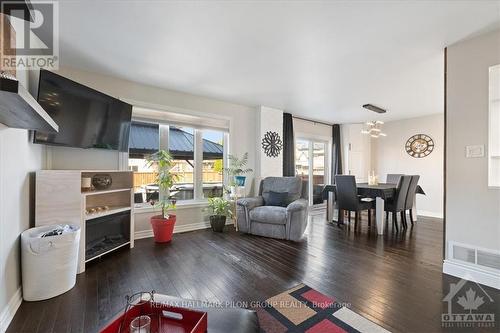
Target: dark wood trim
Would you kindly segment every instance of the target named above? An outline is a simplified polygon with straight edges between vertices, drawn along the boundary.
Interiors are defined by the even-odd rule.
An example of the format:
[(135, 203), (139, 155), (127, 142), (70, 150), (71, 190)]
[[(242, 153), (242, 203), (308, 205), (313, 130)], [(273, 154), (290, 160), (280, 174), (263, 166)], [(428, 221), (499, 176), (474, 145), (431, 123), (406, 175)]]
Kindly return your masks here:
[(447, 259), (446, 258), (446, 207), (447, 199), (446, 201), (447, 185), (447, 172), (446, 174), (447, 168), (447, 49), (445, 46), (444, 51), (444, 147), (443, 152), (444, 156), (443, 163), (443, 249), (443, 260)]

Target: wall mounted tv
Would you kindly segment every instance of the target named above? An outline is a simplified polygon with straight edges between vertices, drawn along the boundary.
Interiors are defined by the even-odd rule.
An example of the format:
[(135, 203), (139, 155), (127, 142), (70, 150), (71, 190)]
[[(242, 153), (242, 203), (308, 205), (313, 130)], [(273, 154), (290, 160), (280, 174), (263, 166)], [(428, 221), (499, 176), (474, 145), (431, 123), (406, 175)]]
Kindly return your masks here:
[(38, 94), (38, 102), (59, 126), (59, 133), (45, 133), (35, 130), (34, 137), (34, 142), (43, 144), (84, 148), (97, 148), (127, 151), (128, 147), (132, 109), (131, 105), (78, 83), (46, 70), (41, 70), (40, 74)]

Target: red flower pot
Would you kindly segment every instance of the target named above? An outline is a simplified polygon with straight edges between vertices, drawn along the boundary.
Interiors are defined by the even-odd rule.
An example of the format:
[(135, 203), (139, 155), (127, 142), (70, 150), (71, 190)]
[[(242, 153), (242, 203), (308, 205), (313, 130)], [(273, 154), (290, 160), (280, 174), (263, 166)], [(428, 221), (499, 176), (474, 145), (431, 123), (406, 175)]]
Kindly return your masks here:
[(175, 223), (176, 221), (176, 215), (170, 214), (168, 219), (164, 219), (162, 215), (158, 215), (151, 217), (151, 223), (154, 235), (155, 242), (159, 243), (163, 243), (171, 241)]

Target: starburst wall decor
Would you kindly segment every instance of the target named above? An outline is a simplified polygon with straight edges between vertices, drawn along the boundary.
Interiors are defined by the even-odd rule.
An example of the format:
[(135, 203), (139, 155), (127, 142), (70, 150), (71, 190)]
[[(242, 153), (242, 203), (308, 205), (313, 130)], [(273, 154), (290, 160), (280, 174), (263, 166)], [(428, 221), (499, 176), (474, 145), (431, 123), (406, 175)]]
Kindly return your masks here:
[(281, 139), (278, 133), (276, 132), (268, 131), (264, 136), (262, 140), (262, 147), (266, 156), (271, 157), (278, 157), (283, 147), (283, 144)]

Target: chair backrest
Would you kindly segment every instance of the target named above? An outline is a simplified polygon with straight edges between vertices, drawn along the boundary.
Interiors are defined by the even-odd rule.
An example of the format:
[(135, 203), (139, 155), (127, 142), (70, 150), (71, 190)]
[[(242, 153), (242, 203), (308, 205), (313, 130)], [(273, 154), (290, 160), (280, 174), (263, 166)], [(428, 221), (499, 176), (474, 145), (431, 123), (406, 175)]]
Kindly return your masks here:
[(409, 187), (407, 196), (406, 198), (405, 209), (411, 209), (413, 206), (413, 202), (415, 197), (419, 179), (421, 177), (418, 175), (412, 175)]
[(268, 200), (270, 191), (279, 192), (288, 192), (288, 201), (292, 202), (302, 197), (303, 197), (302, 188), (302, 181), (300, 177), (267, 177), (260, 181), (259, 195), (263, 197), (265, 202)]
[(404, 176), (404, 174), (387, 174), (386, 181), (386, 183), (391, 184), (398, 184), (399, 181), (402, 176)]
[(355, 176), (351, 175), (335, 175), (336, 191), (336, 195), (337, 205), (339, 209), (353, 211), (357, 211), (358, 209), (359, 202), (356, 183)]
[(401, 176), (401, 177), (398, 183), (394, 200), (394, 209), (397, 211), (401, 211), (405, 209), (406, 199), (408, 192), (409, 187), (411, 180), (411, 176), (408, 176), (404, 175), (406, 176)]

